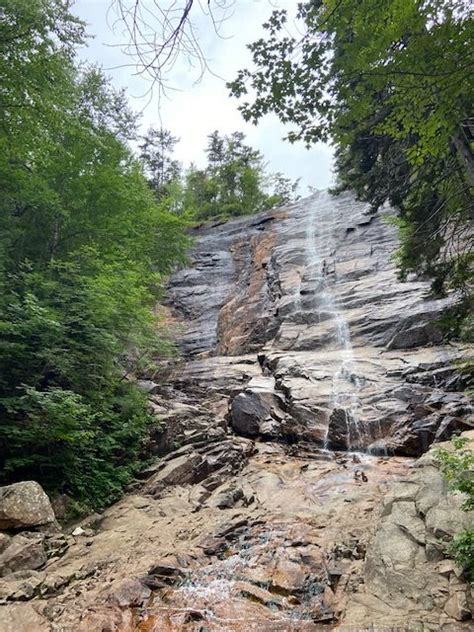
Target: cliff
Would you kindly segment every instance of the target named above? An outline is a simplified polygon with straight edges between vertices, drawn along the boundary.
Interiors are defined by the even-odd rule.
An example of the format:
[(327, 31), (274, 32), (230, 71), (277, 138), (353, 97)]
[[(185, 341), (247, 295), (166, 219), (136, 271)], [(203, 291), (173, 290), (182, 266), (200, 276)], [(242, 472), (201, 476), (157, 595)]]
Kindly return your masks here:
[(430, 300), (428, 281), (398, 281), (393, 256), (397, 246), (396, 229), (387, 221), (390, 211), (372, 215), (350, 195), (333, 197), (324, 191), (284, 209), (195, 229), (190, 264), (171, 278), (166, 299), (177, 326), (181, 360), (158, 367), (154, 378), (141, 381), (164, 428), (157, 429), (151, 440), (158, 460), (146, 469), (120, 502), (84, 523), (62, 553), (51, 558), (45, 568), (19, 576), (6, 576), (0, 584), (6, 631), (32, 630), (151, 632), (170, 630), (289, 631), (396, 629), (470, 630), (472, 605), (470, 589), (460, 571), (445, 555), (446, 542), (473, 517), (460, 510), (462, 499), (448, 491), (429, 447), (461, 430), (473, 442), (471, 406), (464, 393), (466, 380), (459, 371), (459, 362), (470, 350), (464, 345), (445, 344), (438, 321), (454, 299)]
[(197, 230), (191, 267), (174, 276), (168, 292), (172, 306), (187, 319), (180, 346), (189, 360), (174, 381), (188, 390), (190, 384), (223, 393), (231, 398), (231, 423), (236, 433), (273, 439), (306, 441), (333, 449), (360, 449), (373, 454), (400, 454), (413, 456), (422, 454), (432, 442), (445, 439), (454, 431), (468, 428), (466, 401), (462, 391), (464, 385), (456, 370), (456, 363), (466, 352), (465, 348), (442, 344), (443, 334), (436, 322), (454, 299), (429, 300), (429, 282), (399, 282), (393, 257), (397, 247), (396, 230), (389, 222), (389, 212), (372, 215), (349, 195), (333, 197), (324, 191), (289, 208)]

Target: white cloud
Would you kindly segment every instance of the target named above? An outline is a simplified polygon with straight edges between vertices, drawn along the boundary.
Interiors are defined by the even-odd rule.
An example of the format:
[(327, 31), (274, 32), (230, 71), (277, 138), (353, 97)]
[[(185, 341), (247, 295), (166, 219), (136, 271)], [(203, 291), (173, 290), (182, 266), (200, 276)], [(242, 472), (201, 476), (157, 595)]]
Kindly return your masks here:
[(185, 59), (181, 59), (174, 67), (168, 82), (177, 89), (168, 92), (168, 98), (162, 98), (159, 105), (156, 92), (149, 98), (150, 83), (143, 76), (137, 76), (131, 59), (125, 55), (120, 45), (126, 43), (127, 36), (119, 22), (113, 27), (114, 13), (108, 12), (112, 0), (77, 0), (73, 10), (88, 23), (88, 32), (95, 36), (81, 52), (81, 57), (100, 64), (112, 78), (116, 87), (126, 87), (132, 106), (142, 112), (142, 127), (162, 124), (181, 139), (177, 149), (177, 156), (185, 165), (192, 161), (202, 165), (205, 159), (204, 151), (207, 135), (216, 129), (223, 133), (239, 130), (246, 134), (249, 144), (259, 149), (264, 155), (270, 171), (280, 171), (294, 179), (300, 176), (302, 184), (325, 188), (332, 184), (332, 150), (328, 145), (320, 144), (307, 151), (302, 143), (291, 145), (282, 139), (288, 131), (274, 116), (267, 116), (257, 127), (245, 123), (237, 110), (238, 102), (229, 96), (224, 82), (233, 79), (238, 69), (249, 63), (250, 54), (245, 45), (263, 35), (262, 24), (269, 15), (274, 4), (292, 9), (298, 3), (291, 1), (269, 2), (265, 0), (236, 0), (233, 14), (221, 25), (219, 38), (215, 33), (207, 16), (198, 15), (195, 24), (197, 36), (213, 74), (207, 72), (198, 85), (193, 85), (197, 77), (197, 70), (190, 68)]

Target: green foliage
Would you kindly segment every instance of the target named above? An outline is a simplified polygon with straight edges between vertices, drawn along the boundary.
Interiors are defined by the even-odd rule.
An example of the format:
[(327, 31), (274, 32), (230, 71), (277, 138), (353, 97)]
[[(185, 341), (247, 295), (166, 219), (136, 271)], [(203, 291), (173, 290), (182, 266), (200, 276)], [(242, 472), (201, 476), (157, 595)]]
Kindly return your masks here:
[(237, 131), (228, 136), (222, 136), (216, 131), (209, 135), (207, 151), (208, 165), (203, 171), (191, 166), (186, 175), (182, 201), (184, 211), (190, 219), (199, 221), (215, 218), (226, 218), (252, 214), (296, 199), (297, 182), (293, 183), (279, 174), (265, 175), (263, 157), (260, 152), (245, 144), (245, 135)]
[(159, 295), (161, 281), (184, 257), (188, 242), (183, 221), (168, 210), (170, 200), (164, 194), (158, 203), (126, 141), (135, 138), (136, 122), (123, 94), (114, 90), (98, 68), (77, 67), (73, 51), (83, 40), (83, 25), (69, 13), (68, 0), (17, 0), (3, 3), (0, 30), (1, 109), (0, 124), (0, 484), (29, 477), (37, 480), (49, 490), (72, 495), (80, 507), (100, 507), (113, 500), (137, 469), (149, 418), (146, 399), (127, 378), (137, 362), (146, 363), (148, 356), (162, 349), (152, 309)]
[(270, 111), (276, 113), (283, 122), (293, 124), (294, 128), (288, 135), (289, 140), (303, 139), (307, 144), (332, 139), (337, 147), (337, 166), (340, 189), (353, 189), (359, 197), (370, 202), (374, 210), (387, 201), (399, 210), (402, 242), (399, 261), (403, 275), (412, 270), (434, 278), (434, 291), (440, 295), (451, 286), (468, 295), (472, 271), (472, 227), (474, 172), (471, 137), (474, 84), (472, 77), (474, 24), (468, 5), (462, 0), (386, 0), (313, 0), (297, 4), (297, 35), (291, 37), (287, 10), (276, 10), (265, 26), (266, 36), (249, 46), (255, 68), (242, 70), (229, 86), (234, 96), (242, 99), (241, 110), (245, 119), (255, 123)]
[(6, 427), (2, 433), (2, 439), (6, 444), (5, 477), (34, 478), (41, 481), (49, 491), (66, 491), (75, 498), (81, 500), (89, 507), (105, 506), (118, 496), (124, 484), (128, 483), (139, 466), (138, 458), (142, 449), (143, 439), (149, 419), (146, 413), (145, 398), (128, 383), (121, 384), (117, 382), (114, 389), (103, 390), (101, 401), (90, 402), (89, 398), (63, 388), (51, 387), (43, 392), (26, 386), (22, 396), (16, 398), (7, 411), (17, 423)]
[(446, 479), (449, 483), (452, 490), (461, 492), (467, 496), (463, 505), (463, 509), (468, 511), (474, 508), (474, 452), (465, 446), (468, 442), (466, 438), (460, 437), (454, 437), (452, 441), (454, 450), (438, 449), (436, 453), (436, 458), (440, 466), (441, 471)]
[(444, 332), (447, 338), (455, 338), (467, 342), (474, 342), (474, 327), (473, 304), (472, 296), (467, 295), (463, 299), (447, 310), (439, 319), (438, 323)]
[[(474, 452), (467, 447), (468, 439), (461, 437), (456, 437), (452, 439), (453, 450), (441, 449), (436, 450), (436, 459), (444, 476), (449, 483), (451, 489), (462, 493), (466, 496), (462, 507), (466, 511), (474, 510)], [(474, 582), (474, 528), (468, 528), (455, 536), (449, 546), (448, 552), (465, 571), (470, 579)]]
[(180, 166), (178, 161), (173, 158), (174, 149), (179, 139), (173, 136), (170, 131), (162, 128), (158, 129), (150, 128), (143, 138), (140, 147), (140, 159), (143, 165), (151, 187), (158, 199), (162, 198), (168, 191), (173, 182), (180, 176)]
[(459, 566), (465, 570), (467, 576), (471, 582), (474, 582), (474, 528), (468, 528), (454, 537), (449, 547), (449, 553), (454, 559)]
[(267, 177), (267, 186), (272, 193), (270, 194), (268, 202), (269, 206), (274, 206), (293, 203), (300, 198), (297, 192), (300, 178), (293, 182), (290, 178), (285, 177), (281, 172), (276, 172)]

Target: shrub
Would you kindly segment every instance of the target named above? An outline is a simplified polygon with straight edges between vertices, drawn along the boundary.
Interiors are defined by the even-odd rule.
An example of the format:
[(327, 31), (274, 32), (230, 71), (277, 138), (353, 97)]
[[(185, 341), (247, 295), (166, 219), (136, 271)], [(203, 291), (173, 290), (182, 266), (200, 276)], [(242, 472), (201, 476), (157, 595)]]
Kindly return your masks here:
[[(448, 482), (452, 490), (463, 493), (465, 497), (462, 507), (466, 512), (474, 509), (474, 452), (467, 447), (468, 440), (464, 437), (456, 437), (452, 439), (453, 450), (440, 449), (436, 450), (436, 459), (444, 476)], [(448, 552), (464, 570), (471, 581), (474, 581), (474, 528), (468, 528), (454, 537), (448, 548)]]

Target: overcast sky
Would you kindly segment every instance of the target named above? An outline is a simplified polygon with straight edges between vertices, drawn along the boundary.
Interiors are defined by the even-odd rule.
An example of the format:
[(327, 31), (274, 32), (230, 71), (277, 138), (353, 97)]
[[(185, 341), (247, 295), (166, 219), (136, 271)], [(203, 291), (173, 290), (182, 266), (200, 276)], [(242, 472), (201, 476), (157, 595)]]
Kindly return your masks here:
[[(142, 129), (161, 124), (181, 139), (176, 150), (177, 158), (186, 165), (192, 162), (204, 167), (206, 136), (216, 129), (225, 134), (238, 130), (245, 132), (249, 144), (264, 153), (270, 171), (280, 171), (294, 179), (301, 178), (300, 192), (305, 194), (307, 184), (320, 189), (329, 187), (333, 183), (331, 147), (321, 144), (307, 151), (301, 143), (292, 145), (282, 139), (286, 129), (272, 116), (268, 116), (256, 126), (245, 123), (238, 111), (236, 99), (229, 97), (225, 82), (234, 79), (238, 69), (249, 64), (250, 54), (245, 45), (263, 35), (262, 23), (268, 18), (273, 6), (294, 10), (297, 0), (236, 0), (232, 12), (219, 28), (220, 37), (216, 35), (209, 18), (197, 8), (193, 21), (195, 32), (213, 73), (207, 72), (199, 83), (195, 83), (199, 74), (196, 68), (190, 68), (187, 59), (179, 59), (167, 79), (173, 89), (159, 103), (157, 90), (150, 96), (150, 82), (144, 77), (136, 74), (136, 70), (122, 47), (128, 40), (122, 23), (116, 21), (116, 13), (109, 9), (113, 0), (76, 0), (74, 10), (87, 24), (87, 32), (94, 37), (89, 40), (87, 48), (81, 51), (81, 57), (100, 64), (118, 87), (126, 88), (132, 107), (142, 113)], [(146, 4), (154, 5), (152, 0), (142, 0)], [(160, 1), (161, 6), (168, 4)]]

